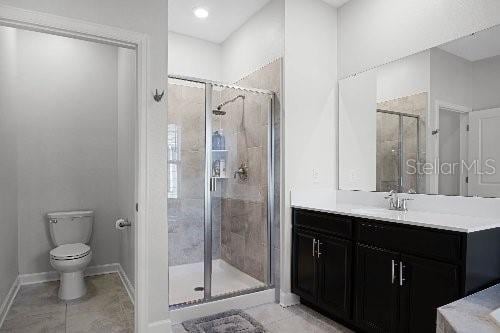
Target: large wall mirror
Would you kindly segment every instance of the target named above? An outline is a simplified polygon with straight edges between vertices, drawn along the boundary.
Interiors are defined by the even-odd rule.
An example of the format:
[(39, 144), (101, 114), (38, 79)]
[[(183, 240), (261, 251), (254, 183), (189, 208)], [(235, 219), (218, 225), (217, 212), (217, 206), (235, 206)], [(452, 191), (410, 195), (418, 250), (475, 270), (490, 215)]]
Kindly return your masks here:
[(400, 192), (465, 196), (500, 197), (500, 25), (347, 78), (339, 81), (339, 188), (343, 190), (384, 191), (394, 190)]

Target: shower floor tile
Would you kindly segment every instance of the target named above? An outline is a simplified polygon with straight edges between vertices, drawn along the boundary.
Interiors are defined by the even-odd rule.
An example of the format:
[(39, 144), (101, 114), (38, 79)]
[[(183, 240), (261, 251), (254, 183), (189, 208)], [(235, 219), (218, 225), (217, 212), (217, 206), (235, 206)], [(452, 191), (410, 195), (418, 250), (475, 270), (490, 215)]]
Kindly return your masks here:
[[(169, 304), (174, 305), (197, 300), (203, 299), (204, 293), (203, 289), (196, 291), (195, 288), (204, 287), (204, 264), (200, 261), (199, 263), (171, 266), (169, 269)], [(244, 273), (221, 259), (213, 260), (212, 269), (212, 296), (218, 296), (229, 293), (262, 287), (265, 287), (264, 283)]]

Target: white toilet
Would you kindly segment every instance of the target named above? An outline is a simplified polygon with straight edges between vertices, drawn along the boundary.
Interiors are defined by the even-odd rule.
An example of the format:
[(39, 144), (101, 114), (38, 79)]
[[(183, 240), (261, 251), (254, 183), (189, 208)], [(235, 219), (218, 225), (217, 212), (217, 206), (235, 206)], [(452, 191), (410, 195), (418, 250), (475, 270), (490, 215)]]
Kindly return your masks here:
[(50, 262), (53, 268), (60, 273), (60, 277), (59, 298), (63, 300), (71, 300), (79, 298), (85, 295), (87, 290), (84, 280), (84, 271), (90, 262), (92, 255), (91, 249), (88, 245), (92, 232), (92, 228), (94, 217), (94, 211), (73, 211), (69, 212), (57, 212), (47, 214), (50, 228), (50, 234), (53, 242), (56, 247), (50, 251)]

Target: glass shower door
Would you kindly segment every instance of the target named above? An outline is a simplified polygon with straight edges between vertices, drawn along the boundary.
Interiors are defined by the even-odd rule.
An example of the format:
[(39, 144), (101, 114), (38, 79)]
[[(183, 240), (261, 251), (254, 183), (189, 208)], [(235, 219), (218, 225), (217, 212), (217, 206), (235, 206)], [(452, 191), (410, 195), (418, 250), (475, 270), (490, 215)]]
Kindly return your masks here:
[(392, 190), (400, 192), (401, 169), (400, 160), (401, 149), (400, 132), (400, 119), (399, 115), (392, 113), (377, 110), (377, 145), (376, 168), (376, 178), (377, 182), (376, 187), (376, 191), (385, 191), (387, 192)]
[(273, 94), (269, 92), (179, 78), (169, 78), (168, 141), (168, 208), (169, 230), (169, 302), (171, 306), (179, 307), (251, 292), (271, 286), (271, 214), (274, 195), (272, 133), (272, 112)]
[(204, 259), (205, 195), (205, 84), (173, 79), (169, 79), (168, 92), (169, 96), (168, 121), (168, 150), (167, 154), (168, 162), (167, 168), (168, 176), (168, 196), (167, 203), (168, 207), (169, 235), (169, 304), (173, 305), (194, 303), (204, 299), (204, 278), (205, 268)]
[(210, 279), (209, 296), (213, 298), (219, 298), (265, 287), (270, 283), (269, 271), (270, 267), (269, 214), (269, 198), (272, 193), (271, 178), (271, 157), (270, 140), (272, 132), (270, 127), (272, 95), (228, 86), (213, 85), (207, 92), (207, 102), (210, 98), (211, 108), (207, 112), (207, 142), (211, 142), (207, 150), (207, 167), (210, 179), (210, 230), (206, 229), (206, 238), (211, 237), (211, 248), (205, 250), (212, 255), (205, 263), (212, 266), (206, 270), (206, 279)]

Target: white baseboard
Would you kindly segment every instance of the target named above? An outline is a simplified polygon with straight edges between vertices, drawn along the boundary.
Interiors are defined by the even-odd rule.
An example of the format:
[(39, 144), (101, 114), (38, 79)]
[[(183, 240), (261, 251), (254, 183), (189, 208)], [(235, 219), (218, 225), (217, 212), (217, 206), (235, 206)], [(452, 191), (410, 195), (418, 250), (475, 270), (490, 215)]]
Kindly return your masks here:
[[(19, 275), (20, 284), (23, 285), (33, 284), (59, 280), (61, 275), (56, 271), (48, 271), (50, 272), (45, 272), (30, 274), (25, 274)], [(90, 276), (106, 274), (111, 273), (118, 273), (121, 265), (117, 263), (110, 264), (91, 266), (85, 270), (85, 276)]]
[(45, 272), (29, 274), (23, 274), (18, 276), (20, 285), (25, 285), (41, 283), (46, 282), (59, 280), (60, 278), (59, 274), (55, 271), (51, 271), (49, 272)]
[(1, 328), (6, 317), (19, 290), (20, 286), (19, 277), (17, 277), (14, 281), (6, 296), (4, 300), (0, 306), (0, 328)]
[(133, 304), (135, 304), (135, 288), (130, 281), (122, 266), (119, 263), (118, 273), (127, 292), (132, 303)]
[[(134, 302), (134, 296), (135, 294), (134, 287), (131, 283), (122, 267), (120, 263), (115, 263), (111, 264), (91, 266), (85, 270), (85, 276), (91, 276), (107, 274), (112, 273), (118, 273), (127, 292), (133, 304)], [(19, 275), (18, 280), (18, 285), (26, 285), (47, 282), (52, 281), (56, 281), (60, 279), (60, 274), (56, 271), (50, 271), (41, 273), (27, 274)]]
[(148, 333), (168, 333), (172, 332), (171, 326), (172, 328), (171, 321), (169, 320), (163, 320), (158, 322), (150, 323), (148, 326)]
[(280, 305), (283, 307), (288, 307), (300, 304), (300, 297), (290, 292), (280, 291)]
[(183, 308), (172, 310), (170, 312), (170, 319), (173, 325), (179, 324), (187, 320), (207, 316), (234, 309), (240, 309), (244, 310), (253, 307), (265, 304), (274, 303), (275, 299), (275, 289), (271, 289), (253, 293), (215, 301), (207, 303), (203, 303)]
[[(15, 280), (3, 302), (0, 306), (0, 327), (1, 327), (10, 308), (21, 286), (52, 281), (56, 281), (60, 279), (59, 272), (54, 271), (53, 271), (39, 273), (19, 275)], [(113, 273), (119, 274), (121, 280), (133, 304), (134, 304), (134, 287), (131, 283), (122, 267), (118, 262), (113, 264), (107, 264), (88, 267), (85, 271), (85, 276), (92, 276)], [(170, 332), (162, 328), (164, 332)], [(168, 326), (170, 329), (170, 320)]]
[(109, 264), (93, 266), (88, 267), (85, 271), (85, 276), (91, 276), (107, 274), (112, 273), (119, 273), (119, 272), (121, 265), (118, 263), (111, 263), (113, 264)]

